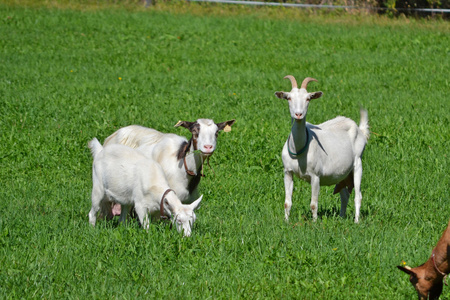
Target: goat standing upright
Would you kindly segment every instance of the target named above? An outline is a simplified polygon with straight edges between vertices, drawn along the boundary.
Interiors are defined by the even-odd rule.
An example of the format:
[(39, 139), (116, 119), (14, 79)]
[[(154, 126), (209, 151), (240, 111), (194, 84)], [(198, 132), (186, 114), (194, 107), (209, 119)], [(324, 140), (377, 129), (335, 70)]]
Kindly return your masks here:
[(443, 285), (443, 280), (447, 286), (446, 278), (450, 271), (450, 259), (449, 255), (450, 249), (450, 219), (447, 227), (440, 239), (433, 250), (431, 255), (427, 262), (417, 267), (413, 268), (406, 266), (396, 266), (402, 271), (410, 275), (410, 281), (416, 290), (419, 299), (438, 299), (442, 293)]
[(306, 89), (309, 82), (318, 80), (309, 77), (304, 80), (299, 90), (296, 80), (291, 74), (284, 78), (291, 80), (292, 92), (276, 92), (275, 94), (278, 98), (288, 100), (290, 112), (292, 119), (292, 129), (282, 151), (282, 159), (284, 167), (285, 201), (285, 219), (288, 220), (292, 203), (293, 181), (293, 174), (310, 183), (312, 195), (310, 205), (314, 222), (317, 218), (318, 200), (320, 186), (336, 185), (334, 193), (340, 193), (341, 199), (341, 208), (340, 215), (344, 218), (350, 193), (355, 189), (355, 223), (359, 223), (360, 208), (362, 198), (360, 188), (362, 173), (362, 166), (361, 157), (369, 136), (368, 115), (366, 110), (360, 109), (361, 118), (359, 127), (353, 120), (340, 116), (318, 125), (311, 124), (305, 121), (310, 100), (320, 98), (323, 93), (319, 92), (308, 93)]

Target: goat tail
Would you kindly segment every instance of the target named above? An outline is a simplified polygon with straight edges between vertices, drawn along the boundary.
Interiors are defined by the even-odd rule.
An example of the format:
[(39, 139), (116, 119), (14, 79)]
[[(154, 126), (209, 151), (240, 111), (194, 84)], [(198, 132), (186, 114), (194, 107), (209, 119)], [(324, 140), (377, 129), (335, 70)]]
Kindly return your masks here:
[(114, 142), (115, 139), (116, 141), (119, 130), (113, 133), (113, 134), (106, 138), (103, 144), (105, 146), (111, 143), (115, 143)]
[(97, 138), (93, 138), (88, 144), (89, 149), (90, 148), (92, 156), (95, 158), (95, 156), (103, 150), (103, 146), (100, 143)]
[(360, 110), (360, 121), (359, 128), (363, 133), (367, 140), (370, 136), (368, 113), (368, 111), (367, 110), (361, 107)]

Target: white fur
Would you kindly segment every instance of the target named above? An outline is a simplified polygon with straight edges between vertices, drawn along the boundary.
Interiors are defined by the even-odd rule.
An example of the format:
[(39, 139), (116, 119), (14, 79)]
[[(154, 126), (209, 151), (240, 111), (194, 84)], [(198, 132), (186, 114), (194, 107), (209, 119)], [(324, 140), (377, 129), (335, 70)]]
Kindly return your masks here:
[[(340, 116), (316, 126), (305, 121), (310, 100), (322, 97), (322, 92), (307, 93), (306, 88), (297, 88), (295, 84), (290, 92), (276, 92), (275, 94), (278, 98), (288, 100), (290, 112), (293, 122), (291, 133), (282, 150), (282, 160), (284, 165), (285, 203), (285, 219), (288, 220), (292, 204), (293, 174), (310, 183), (312, 193), (310, 206), (312, 211), (314, 222), (317, 218), (318, 200), (320, 186), (335, 185), (349, 178), (353, 180), (355, 192), (355, 223), (359, 222), (360, 209), (362, 197), (360, 188), (362, 173), (362, 166), (361, 157), (369, 136), (368, 115), (366, 110), (360, 109), (361, 118), (359, 127), (353, 120)], [(349, 195), (349, 190), (345, 186), (337, 191), (341, 197), (341, 217), (345, 216)], [(294, 153), (299, 152), (308, 142), (309, 144), (305, 151), (297, 156), (290, 155), (287, 148)], [(353, 170), (353, 178), (348, 177)], [(308, 131), (309, 137), (308, 141), (306, 131)]]
[(96, 138), (88, 143), (94, 159), (93, 169), (92, 207), (89, 213), (89, 222), (95, 227), (97, 212), (108, 203), (119, 203), (122, 207), (120, 221), (124, 222), (130, 209), (134, 206), (136, 213), (143, 228), (148, 229), (149, 225), (148, 213), (154, 218), (160, 217), (160, 201), (164, 201), (164, 210), (166, 214), (173, 215), (172, 221), (176, 226), (178, 231), (183, 232), (185, 236), (190, 236), (193, 224), (196, 218), (194, 211), (200, 205), (201, 197), (189, 205), (183, 205), (175, 193), (170, 191), (162, 200), (163, 193), (170, 188), (163, 171), (159, 164), (136, 149), (121, 145), (110, 145), (103, 148)]
[[(115, 132), (105, 140), (104, 146), (114, 144), (121, 144), (137, 148), (151, 158), (160, 164), (166, 176), (169, 186), (175, 191), (179, 198), (184, 203), (190, 203), (196, 199), (198, 195), (197, 188), (189, 193), (188, 186), (193, 177), (186, 172), (183, 159), (178, 159), (177, 154), (182, 144), (189, 141), (184, 137), (169, 133), (162, 133), (157, 130), (136, 125), (124, 127)], [(186, 123), (192, 124), (198, 123), (200, 130), (191, 133), (197, 140), (198, 151), (194, 151), (194, 147), (192, 144), (186, 157), (186, 163), (189, 170), (197, 173), (201, 168), (205, 159), (213, 154), (216, 148), (218, 131), (222, 130), (227, 126), (231, 126), (234, 122), (234, 120), (216, 124), (212, 119), (199, 119), (195, 122), (183, 122), (183, 125), (175, 125), (188, 128)]]

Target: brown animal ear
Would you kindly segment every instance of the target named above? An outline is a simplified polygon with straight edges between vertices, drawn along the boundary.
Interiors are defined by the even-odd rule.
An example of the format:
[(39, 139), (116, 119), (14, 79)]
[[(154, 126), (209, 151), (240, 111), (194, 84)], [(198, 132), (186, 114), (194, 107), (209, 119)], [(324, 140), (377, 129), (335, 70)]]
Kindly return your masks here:
[(320, 92), (316, 92), (310, 93), (310, 94), (308, 98), (308, 100), (311, 100), (319, 98), (323, 95), (323, 92), (319, 91)]
[(407, 266), (405, 267), (401, 266), (397, 266), (397, 268), (406, 273), (409, 275), (413, 275), (413, 276), (417, 277), (417, 274), (413, 271), (411, 267)]
[(196, 122), (192, 122), (182, 121), (181, 120), (176, 123), (174, 127), (178, 127), (181, 126), (188, 129)]
[(289, 97), (289, 93), (281, 91), (277, 91), (279, 92), (275, 92), (275, 96), (281, 99), (290, 100)]
[(219, 131), (224, 130), (226, 132), (232, 131), (231, 130), (231, 126), (235, 123), (235, 119), (230, 120), (225, 122), (215, 124), (219, 127), (218, 128)]

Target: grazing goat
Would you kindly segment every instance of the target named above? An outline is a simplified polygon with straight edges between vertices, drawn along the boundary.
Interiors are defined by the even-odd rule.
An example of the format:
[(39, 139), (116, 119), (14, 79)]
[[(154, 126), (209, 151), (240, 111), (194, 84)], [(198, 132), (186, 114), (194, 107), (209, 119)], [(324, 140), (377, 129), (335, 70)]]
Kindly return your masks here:
[(311, 124), (305, 121), (310, 100), (319, 98), (324, 93), (320, 92), (308, 93), (306, 89), (309, 82), (318, 80), (311, 78), (305, 78), (299, 90), (296, 80), (291, 74), (283, 78), (290, 79), (292, 86), (291, 92), (280, 91), (275, 93), (278, 98), (288, 100), (290, 113), (292, 118), (292, 128), (282, 151), (282, 159), (284, 167), (285, 201), (285, 218), (288, 222), (292, 202), (293, 182), (293, 174), (310, 183), (312, 194), (310, 206), (315, 222), (317, 218), (318, 200), (320, 186), (336, 185), (334, 193), (340, 193), (341, 199), (341, 207), (340, 216), (344, 217), (350, 193), (355, 189), (355, 223), (359, 222), (361, 199), (360, 185), (362, 176), (362, 166), (361, 157), (369, 136), (368, 115), (366, 110), (360, 109), (361, 118), (359, 127), (353, 120), (340, 116), (318, 125)]
[[(223, 130), (226, 132), (230, 131), (235, 119), (220, 123), (215, 123), (210, 119), (199, 119), (195, 122), (180, 121), (174, 126), (187, 128), (193, 134), (189, 141), (184, 137), (175, 134), (167, 133), (162, 133), (157, 130), (136, 125), (127, 126), (120, 129), (115, 132), (105, 140), (104, 146), (112, 144), (122, 144), (134, 148), (139, 147), (141, 151), (154, 160), (159, 163), (164, 171), (170, 187), (175, 191), (179, 198), (184, 203), (192, 203), (198, 196), (197, 188), (203, 173), (203, 162), (213, 154), (216, 148), (217, 138), (219, 131)], [(109, 217), (116, 214), (110, 212)]]
[(202, 196), (190, 205), (183, 205), (175, 193), (170, 187), (160, 165), (138, 150), (122, 145), (112, 145), (103, 147), (95, 137), (89, 144), (93, 158), (93, 176), (92, 205), (89, 215), (89, 222), (95, 227), (97, 212), (101, 209), (109, 209), (112, 202), (122, 204), (120, 221), (124, 222), (130, 209), (134, 207), (136, 213), (143, 228), (148, 230), (149, 226), (148, 212), (154, 218), (159, 217), (173, 216), (172, 220), (179, 232), (183, 231), (185, 236), (190, 236), (193, 224), (196, 218), (194, 211), (200, 204)]
[(449, 255), (450, 251), (450, 220), (442, 236), (433, 250), (431, 255), (427, 262), (418, 267), (412, 268), (408, 266), (396, 266), (402, 271), (410, 275), (410, 281), (416, 290), (419, 299), (439, 299), (443, 288), (443, 280), (447, 286), (446, 278), (450, 272), (450, 259)]

